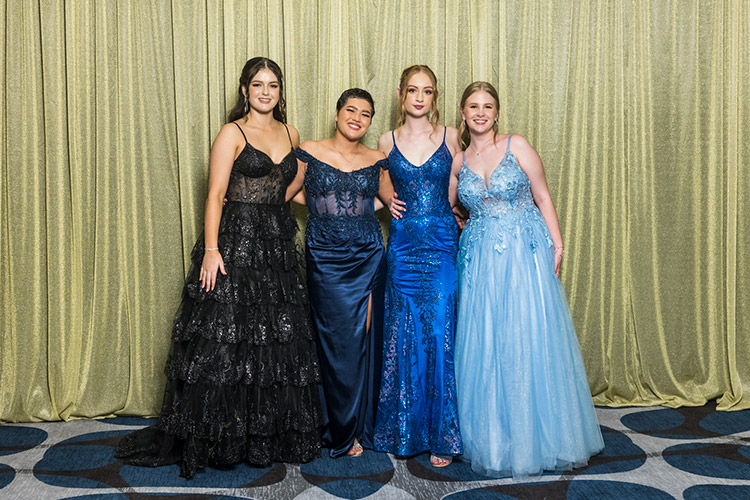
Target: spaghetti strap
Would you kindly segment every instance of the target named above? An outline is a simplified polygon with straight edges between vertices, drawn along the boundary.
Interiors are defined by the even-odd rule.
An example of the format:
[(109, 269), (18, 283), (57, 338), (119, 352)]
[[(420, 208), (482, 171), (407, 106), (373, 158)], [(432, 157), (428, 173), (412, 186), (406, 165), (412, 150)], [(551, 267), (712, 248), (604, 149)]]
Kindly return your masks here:
[(392, 137), (393, 145), (396, 146), (395, 137), (394, 131), (393, 130), (391, 131)]
[(447, 131), (447, 126), (444, 126), (444, 132), (443, 143), (445, 142)]
[(233, 123), (237, 126), (241, 133), (246, 143), (246, 144), (250, 144), (249, 143), (242, 129), (237, 122), (231, 122)]
[(506, 147), (506, 151), (510, 151), (510, 141), (513, 134), (510, 134), (508, 138), (507, 146)]
[(462, 151), (462, 161), (465, 165), (465, 151)]
[(288, 127), (286, 124), (283, 124), (287, 133), (292, 151), (294, 148), (294, 147), (290, 134)]

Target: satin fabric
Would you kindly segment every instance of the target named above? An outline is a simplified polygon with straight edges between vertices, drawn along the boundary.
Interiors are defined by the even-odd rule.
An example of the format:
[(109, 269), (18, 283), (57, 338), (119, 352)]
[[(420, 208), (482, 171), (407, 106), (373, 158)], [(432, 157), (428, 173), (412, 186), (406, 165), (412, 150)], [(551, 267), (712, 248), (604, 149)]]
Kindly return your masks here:
[[(374, 424), (380, 382), (382, 334), (382, 320), (385, 268), (385, 250), (379, 223), (374, 214), (374, 197), (378, 192), (380, 168), (387, 165), (385, 159), (367, 167), (351, 172), (340, 171), (298, 148), (297, 157), (308, 164), (305, 179), (305, 190), (309, 213), (305, 234), (308, 291), (321, 371), (321, 394), (323, 410), (323, 446), (330, 448), (331, 457), (342, 456), (352, 447), (355, 437), (364, 447), (372, 448)], [(373, 305), (369, 332), (367, 328), (368, 303), (371, 296)]]
[[(323, 445), (330, 448), (330, 455), (337, 458), (351, 449), (355, 436), (365, 448), (371, 448), (381, 367), (383, 278), (385, 270), (384, 249), (382, 243), (372, 241), (343, 247), (319, 242), (308, 242), (306, 251), (309, 294), (314, 328), (318, 332), (317, 345), (322, 374), (321, 397), (323, 404)], [(368, 301), (372, 294), (373, 302), (370, 331), (366, 327)]]

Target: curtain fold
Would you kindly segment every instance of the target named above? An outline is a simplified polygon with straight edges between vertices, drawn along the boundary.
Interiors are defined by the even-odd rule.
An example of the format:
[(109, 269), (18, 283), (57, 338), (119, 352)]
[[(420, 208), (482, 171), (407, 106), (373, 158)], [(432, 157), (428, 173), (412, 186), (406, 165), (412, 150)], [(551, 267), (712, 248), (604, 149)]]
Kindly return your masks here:
[(746, 140), (750, 115), (750, 7), (744, 1), (636, 0), (625, 2), (486, 0), (435, 2), (424, 0), (262, 0), (184, 1), (4, 0), (0, 8), (0, 166), (0, 421), (52, 420), (125, 414), (153, 415), (159, 412), (171, 326), (193, 245), (202, 230), (209, 148), (236, 99), (239, 73), (247, 58), (262, 54), (276, 60), (285, 71), (288, 118), (304, 139), (322, 139), (332, 134), (335, 102), (340, 92), (355, 85), (371, 91), (377, 112), (365, 142), (373, 148), (380, 134), (394, 127), (398, 108), (395, 92), (402, 69), (411, 64), (429, 64), (438, 75), (441, 123), (458, 126), (458, 102), (464, 87), (474, 80), (490, 80), (500, 91), (500, 130), (525, 135), (541, 154), (560, 220), (566, 250), (561, 279), (568, 294), (595, 402), (606, 405), (699, 405), (716, 398), (720, 409), (750, 408), (750, 223), (750, 141)]

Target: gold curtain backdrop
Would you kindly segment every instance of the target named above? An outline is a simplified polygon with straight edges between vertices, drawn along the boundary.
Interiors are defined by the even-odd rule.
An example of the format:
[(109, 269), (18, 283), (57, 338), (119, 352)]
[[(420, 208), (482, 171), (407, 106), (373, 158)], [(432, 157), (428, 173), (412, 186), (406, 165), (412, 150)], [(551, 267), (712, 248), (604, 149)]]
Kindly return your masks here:
[(595, 402), (604, 405), (700, 405), (717, 398), (720, 409), (750, 408), (750, 176), (747, 165), (750, 161), (750, 4), (745, 1), (652, 0), (606, 1), (259, 0), (254, 1), (78, 0), (2, 0), (0, 22), (0, 185), (0, 336), (0, 421), (34, 421), (127, 414), (155, 415), (160, 408), (172, 318), (178, 304), (190, 250), (201, 230), (210, 145), (235, 101), (240, 68), (249, 57), (266, 54), (285, 69), (289, 120), (307, 140), (331, 135), (335, 101), (342, 90), (356, 85), (370, 90), (376, 101), (376, 115), (365, 142), (373, 147), (381, 133), (394, 127), (397, 107), (395, 91), (402, 68), (415, 63), (429, 64), (439, 77), (441, 122), (457, 126), (459, 96), (469, 82), (481, 79), (494, 83), (501, 95), (500, 130), (526, 135), (541, 154), (559, 214), (566, 250), (561, 277), (570, 302)]

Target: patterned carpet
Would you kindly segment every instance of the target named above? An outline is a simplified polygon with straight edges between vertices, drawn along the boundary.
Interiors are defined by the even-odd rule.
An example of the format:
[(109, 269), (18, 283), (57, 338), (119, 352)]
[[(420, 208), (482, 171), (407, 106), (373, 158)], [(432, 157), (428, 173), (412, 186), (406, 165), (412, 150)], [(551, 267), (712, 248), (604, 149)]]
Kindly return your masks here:
[(221, 470), (209, 468), (190, 481), (180, 478), (176, 466), (148, 469), (124, 466), (113, 458), (113, 449), (119, 437), (150, 420), (137, 418), (121, 418), (60, 423), (8, 424), (0, 426), (0, 499), (176, 499), (336, 499), (340, 498), (485, 500), (514, 499), (661, 499), (682, 498), (690, 500), (725, 499), (750, 499), (750, 412), (716, 412), (711, 404), (705, 407), (676, 409), (646, 408), (597, 409), (606, 444), (605, 451), (592, 459), (588, 467), (563, 474), (550, 474), (525, 480), (489, 479), (474, 474), (465, 463), (457, 462), (444, 469), (430, 468), (427, 454), (404, 460), (368, 451), (360, 458), (320, 459), (301, 466), (276, 465), (262, 470), (242, 465)]

